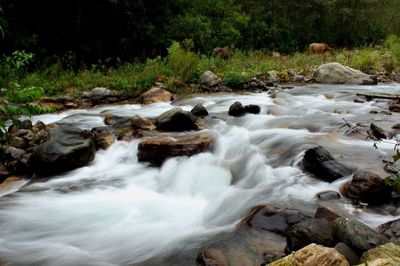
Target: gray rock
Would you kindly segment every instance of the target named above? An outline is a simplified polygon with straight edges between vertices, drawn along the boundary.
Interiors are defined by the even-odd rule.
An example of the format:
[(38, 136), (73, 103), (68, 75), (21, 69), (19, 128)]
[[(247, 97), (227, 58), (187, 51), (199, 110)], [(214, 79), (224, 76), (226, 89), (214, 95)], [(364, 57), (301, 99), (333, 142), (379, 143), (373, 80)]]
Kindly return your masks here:
[(306, 151), (303, 159), (303, 163), (304, 169), (319, 178), (326, 181), (331, 182), (336, 180), (351, 173), (349, 169), (345, 166), (336, 161), (333, 157), (327, 150), (320, 146), (319, 147), (313, 148)]
[(210, 87), (216, 86), (222, 83), (222, 80), (214, 74), (214, 73), (210, 71), (205, 71), (200, 77), (200, 84)]
[(178, 107), (176, 107), (162, 114), (157, 118), (155, 122), (157, 129), (165, 131), (173, 131), (177, 132), (179, 131), (196, 130), (199, 128), (196, 124), (196, 119), (191, 112), (187, 112)]
[(390, 201), (392, 189), (390, 188), (380, 176), (372, 172), (359, 170), (353, 176), (352, 180), (342, 186), (341, 190), (343, 195), (347, 197), (356, 202), (361, 202), (378, 205)]
[(62, 173), (85, 165), (94, 159), (95, 155), (95, 146), (91, 133), (69, 125), (53, 125), (49, 130), (49, 140), (37, 146), (30, 159), (30, 160), (34, 173), (39, 176), (48, 176)]
[(378, 231), (383, 235), (388, 238), (390, 242), (393, 242), (397, 244), (400, 244), (400, 219), (396, 219), (398, 220), (391, 221), (381, 225), (378, 227)]
[(316, 196), (319, 201), (327, 201), (331, 200), (340, 199), (341, 197), (339, 193), (335, 191), (322, 191), (324, 192), (319, 192)]
[(312, 243), (319, 244), (325, 246), (334, 246), (335, 242), (332, 231), (332, 223), (327, 220), (323, 219), (308, 219), (292, 226), (289, 231), (287, 240), (288, 242), (288, 251), (295, 251), (304, 247)]
[(336, 244), (335, 248), (338, 252), (342, 254), (350, 264), (351, 265), (355, 265), (359, 263), (360, 257), (346, 244), (342, 242), (340, 242)]
[(231, 116), (240, 117), (238, 116), (242, 116), (246, 113), (245, 112), (244, 108), (241, 103), (237, 101), (238, 102), (233, 103), (229, 108), (228, 114)]
[(201, 104), (197, 104), (191, 111), (192, 114), (196, 116), (205, 117), (203, 116), (208, 116), (209, 114), (205, 107)]
[(388, 242), (386, 238), (377, 232), (373, 230), (366, 225), (362, 223), (351, 219), (338, 217), (333, 223), (333, 232), (335, 237), (353, 248), (357, 251), (362, 252), (373, 248)]
[(377, 84), (377, 80), (375, 76), (371, 76), (360, 71), (346, 66), (344, 66), (338, 63), (329, 63), (321, 65), (314, 73), (313, 79), (318, 83), (337, 84), (344, 84), (367, 85), (373, 85)]

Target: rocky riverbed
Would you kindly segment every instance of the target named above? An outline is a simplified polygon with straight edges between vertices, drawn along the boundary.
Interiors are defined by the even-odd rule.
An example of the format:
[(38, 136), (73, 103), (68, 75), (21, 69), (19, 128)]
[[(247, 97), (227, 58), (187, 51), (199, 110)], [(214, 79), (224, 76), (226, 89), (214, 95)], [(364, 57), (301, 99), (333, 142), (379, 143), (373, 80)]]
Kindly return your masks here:
[[(9, 131), (13, 138), (2, 150), (2, 175), (0, 206), (0, 261), (7, 265), (261, 265), (275, 261), (273, 265), (286, 265), (288, 260), (305, 265), (349, 265), (373, 261), (384, 255), (398, 265), (398, 245), (389, 242), (399, 243), (400, 194), (383, 179), (399, 171), (398, 163), (391, 164), (400, 130), (400, 114), (394, 107), (399, 101), (375, 96), (400, 94), (400, 84), (372, 86), (314, 84), (290, 88), (272, 87), (258, 92), (203, 94), (175, 100), (171, 94), (160, 89), (141, 96), (139, 103), (119, 105), (99, 105), (89, 109), (75, 109), (59, 113), (36, 116)], [(289, 258), (277, 260), (295, 251)], [(102, 96), (111, 93), (102, 89)]]

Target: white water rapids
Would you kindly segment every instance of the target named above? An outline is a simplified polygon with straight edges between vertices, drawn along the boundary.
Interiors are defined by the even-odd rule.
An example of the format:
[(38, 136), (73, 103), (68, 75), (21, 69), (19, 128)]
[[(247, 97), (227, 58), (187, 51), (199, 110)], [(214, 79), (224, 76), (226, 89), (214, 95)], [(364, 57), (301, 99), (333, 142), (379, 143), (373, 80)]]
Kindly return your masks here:
[[(154, 168), (138, 161), (136, 153), (139, 140), (128, 142), (118, 141), (107, 150), (97, 152), (95, 160), (87, 166), (41, 182), (31, 183), (16, 192), (0, 197), (0, 259), (16, 265), (126, 265), (142, 262), (150, 258), (195, 247), (219, 232), (231, 230), (237, 222), (246, 215), (251, 207), (263, 203), (275, 203), (305, 210), (314, 210), (316, 205), (315, 194), (327, 190), (338, 190), (341, 184), (350, 177), (331, 183), (320, 181), (303, 172), (299, 164), (305, 150), (320, 145), (324, 146), (340, 161), (353, 168), (377, 170), (382, 169), (382, 159), (389, 159), (393, 152), (394, 140), (378, 144), (378, 149), (373, 149), (373, 142), (344, 135), (345, 129), (339, 129), (344, 120), (369, 124), (374, 121), (390, 128), (394, 124), (400, 122), (399, 114), (388, 115), (370, 114), (373, 110), (381, 111), (385, 104), (378, 101), (363, 103), (352, 102), (356, 92), (400, 94), (400, 84), (371, 87), (349, 86), (306, 86), (278, 92), (273, 98), (268, 93), (232, 94), (218, 94), (185, 99), (172, 103), (158, 103), (146, 106), (136, 105), (108, 106), (84, 110), (76, 110), (34, 117), (34, 121), (40, 120), (46, 123), (60, 121), (88, 129), (102, 125), (105, 112), (128, 117), (137, 114), (153, 118), (176, 105), (188, 110), (201, 102), (214, 117), (205, 131), (213, 134), (215, 142), (212, 152), (199, 154), (191, 157), (172, 158), (165, 162), (161, 168)], [(244, 104), (258, 104), (261, 108), (261, 115), (250, 114), (237, 118), (227, 116), (228, 107), (235, 101), (240, 101)], [(357, 213), (360, 220), (372, 226), (397, 218), (384, 213), (358, 211), (348, 203), (346, 208)]]

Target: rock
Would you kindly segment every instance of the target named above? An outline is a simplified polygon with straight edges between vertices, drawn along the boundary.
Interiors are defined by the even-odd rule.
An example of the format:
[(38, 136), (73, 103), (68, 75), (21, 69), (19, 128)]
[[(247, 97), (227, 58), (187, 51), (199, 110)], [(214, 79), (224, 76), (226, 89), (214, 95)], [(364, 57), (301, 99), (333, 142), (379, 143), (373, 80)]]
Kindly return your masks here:
[(279, 80), (278, 75), (278, 71), (274, 70), (269, 71), (267, 72), (269, 81), (272, 82), (277, 82)]
[(321, 179), (330, 182), (334, 181), (342, 177), (350, 174), (350, 170), (346, 167), (335, 160), (332, 156), (327, 150), (320, 146), (319, 147), (313, 148), (306, 151), (303, 159), (303, 163), (304, 169)]
[(302, 75), (295, 74), (293, 78), (293, 81), (296, 82), (300, 83), (304, 81), (304, 76)]
[(26, 154), (26, 152), (22, 149), (17, 148), (10, 146), (3, 146), (2, 157), (3, 160), (16, 160), (22, 158), (22, 156)]
[(195, 130), (199, 129), (195, 122), (196, 120), (192, 113), (184, 111), (180, 107), (176, 107), (162, 114), (157, 118), (155, 122), (157, 129), (165, 131), (178, 131)]
[(364, 253), (363, 254), (360, 260), (361, 263), (366, 263), (360, 265), (377, 266), (396, 266), (400, 265), (400, 245), (399, 245), (392, 243), (387, 243), (389, 244), (382, 245), (380, 246), (369, 250)]
[(398, 220), (391, 221), (383, 224), (378, 227), (378, 231), (384, 236), (388, 238), (390, 242), (393, 242), (397, 244), (400, 244), (400, 219), (396, 219)]
[(354, 265), (358, 263), (360, 259), (360, 257), (346, 244), (342, 242), (340, 242), (336, 244), (335, 248), (339, 253), (343, 255), (350, 264), (350, 265)]
[(145, 92), (139, 96), (138, 101), (138, 102), (146, 105), (158, 102), (168, 102), (172, 100), (173, 98), (173, 94), (168, 91), (162, 88), (158, 87), (152, 87), (151, 89)]
[(91, 131), (93, 135), (93, 140), (96, 147), (96, 149), (106, 149), (113, 144), (116, 140), (111, 128), (107, 127), (96, 127), (91, 130)]
[(201, 104), (197, 104), (191, 111), (192, 114), (196, 116), (205, 117), (203, 116), (208, 116), (209, 114), (205, 107)]
[(112, 91), (106, 88), (102, 87), (96, 87), (90, 91), (86, 91), (82, 92), (82, 96), (85, 97), (89, 98), (96, 97), (104, 97), (113, 96), (115, 93)]
[(353, 176), (351, 181), (344, 184), (341, 189), (342, 194), (348, 198), (354, 201), (358, 202), (362, 202), (377, 205), (382, 204), (390, 201), (391, 197), (391, 193), (392, 189), (388, 186), (382, 178), (376, 174), (371, 172), (359, 170)]
[(258, 114), (260, 113), (260, 107), (256, 105), (248, 105), (244, 106), (244, 111), (245, 113)]
[(318, 67), (313, 76), (314, 80), (318, 83), (337, 84), (343, 84), (366, 85), (373, 85), (377, 84), (377, 79), (375, 76), (371, 76), (360, 71), (346, 66), (344, 66), (338, 63), (328, 63), (322, 65)]
[(339, 193), (335, 191), (322, 191), (324, 192), (319, 192), (316, 196), (319, 201), (326, 201), (340, 199), (341, 197)]
[(16, 137), (12, 137), (11, 144), (14, 147), (20, 149), (26, 149), (28, 147), (28, 143), (24, 138), (15, 136)]
[(154, 165), (160, 166), (167, 158), (179, 156), (191, 156), (211, 149), (213, 142), (213, 138), (208, 134), (192, 134), (183, 136), (171, 137), (155, 137), (143, 140), (139, 143), (138, 148), (138, 157), (139, 161), (145, 162), (149, 162)]
[(399, 172), (400, 172), (400, 160), (398, 160), (394, 162), (389, 162), (384, 166), (384, 170), (389, 173), (395, 175)]
[(113, 127), (114, 128), (120, 129), (121, 128), (127, 128), (131, 127), (131, 118), (129, 117), (124, 117), (116, 116), (112, 114), (107, 113), (104, 117), (104, 122), (105, 124)]
[(18, 124), (18, 128), (21, 129), (30, 129), (32, 128), (32, 124), (31, 120), (27, 119), (26, 119), (22, 121), (21, 122), (19, 126)]
[(393, 103), (389, 105), (389, 111), (394, 112), (400, 112), (400, 104), (397, 104)]
[(220, 250), (212, 248), (200, 253), (197, 258), (196, 260), (200, 265), (209, 266), (228, 266), (228, 264), (224, 255)]
[(38, 132), (44, 129), (46, 129), (46, 125), (41, 121), (40, 120), (36, 122), (32, 129), (36, 132)]
[(244, 218), (241, 222), (242, 224), (246, 224), (250, 227), (259, 230), (268, 231), (283, 235), (287, 235), (289, 228), (294, 225), (312, 217), (304, 213), (299, 210), (282, 208), (272, 205), (265, 205), (263, 206), (258, 206), (252, 209), (251, 213), (248, 217)]
[(49, 140), (37, 146), (30, 159), (30, 160), (34, 173), (39, 176), (46, 176), (59, 174), (85, 165), (94, 159), (95, 155), (95, 145), (91, 134), (76, 127), (68, 125), (55, 125), (49, 129)]
[(339, 217), (333, 223), (333, 232), (335, 237), (348, 245), (353, 248), (357, 251), (365, 251), (386, 243), (387, 239), (381, 235), (364, 224), (355, 220)]
[(308, 266), (350, 266), (344, 256), (340, 254), (337, 250), (333, 248), (329, 248), (314, 244), (310, 244), (294, 253), (279, 260), (278, 260), (266, 265), (271, 266), (303, 266), (301, 265)]
[(348, 208), (340, 201), (334, 200), (331, 200), (327, 201), (320, 201), (318, 205), (317, 209), (315, 213), (314, 218), (319, 219), (325, 219), (332, 222), (337, 218), (340, 217), (352, 219), (353, 219), (357, 218), (352, 213), (348, 211)]
[(36, 135), (34, 137), (33, 142), (36, 144), (40, 144), (46, 141), (47, 141), (48, 137), (48, 131), (43, 129), (43, 130), (40, 131), (36, 133)]
[(313, 81), (313, 77), (311, 76), (305, 76), (304, 79), (305, 82), (309, 82)]
[(228, 114), (231, 116), (240, 117), (238, 116), (243, 116), (245, 113), (244, 109), (241, 103), (237, 101), (238, 102), (233, 103), (229, 108)]
[(136, 130), (154, 130), (156, 127), (153, 122), (146, 118), (139, 115), (135, 115), (130, 118), (130, 123), (132, 128)]
[(223, 81), (212, 72), (210, 71), (205, 71), (200, 77), (200, 84), (201, 84), (208, 87), (212, 87), (220, 85), (222, 82)]
[(292, 226), (289, 231), (287, 240), (288, 242), (288, 251), (294, 251), (300, 249), (308, 245), (313, 243), (322, 245), (327, 246), (333, 246), (335, 243), (332, 232), (332, 223), (327, 220), (323, 219), (308, 219)]
[(372, 123), (370, 125), (370, 130), (368, 131), (369, 135), (377, 139), (377, 140), (386, 139), (387, 139), (387, 136), (383, 129), (379, 127)]

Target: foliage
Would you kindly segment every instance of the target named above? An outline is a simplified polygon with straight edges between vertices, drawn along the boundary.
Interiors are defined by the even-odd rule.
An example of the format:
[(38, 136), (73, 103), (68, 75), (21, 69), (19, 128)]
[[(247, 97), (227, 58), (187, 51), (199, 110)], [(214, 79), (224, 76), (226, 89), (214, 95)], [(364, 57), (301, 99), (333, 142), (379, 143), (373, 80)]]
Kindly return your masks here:
[(180, 44), (174, 41), (168, 49), (168, 54), (167, 58), (168, 66), (174, 74), (174, 76), (186, 82), (188, 81), (195, 80), (199, 77), (195, 70), (200, 60), (198, 55), (190, 51), (181, 48)]
[(366, 73), (373, 74), (375, 74), (377, 69), (377, 65), (381, 58), (381, 56), (375, 51), (374, 51), (370, 48), (366, 48), (355, 54), (352, 58), (350, 64), (353, 67), (362, 71)]
[(224, 82), (228, 87), (237, 88), (246, 83), (250, 81), (250, 78), (240, 74), (233, 72), (229, 72), (225, 74), (223, 80)]
[(23, 74), (26, 69), (27, 65), (33, 60), (34, 55), (31, 53), (26, 52), (22, 50), (23, 51), (15, 51), (9, 56), (4, 56), (0, 63), (0, 71), (3, 84), (9, 82), (13, 81), (13, 82), (17, 81), (19, 77)]
[(214, 46), (234, 46), (244, 51), (262, 49), (270, 51), (278, 51), (286, 54), (304, 50), (310, 42), (326, 42), (336, 47), (359, 47), (371, 44), (380, 44), (381, 40), (390, 34), (400, 34), (400, 6), (397, 0), (359, 0), (355, 1), (337, 0), (284, 1), (278, 0), (174, 0), (152, 0), (72, 1), (63, 0), (57, 1), (42, 0), (40, 4), (29, 0), (5, 0), (1, 4), (4, 12), (0, 14), (0, 25), (4, 31), (6, 37), (0, 40), (1, 54), (11, 54), (14, 49), (32, 51), (41, 63), (49, 66), (60, 62), (65, 67), (77, 70), (83, 67), (88, 68), (94, 64), (100, 67), (119, 66), (121, 62), (129, 62), (138, 58), (165, 56), (173, 40), (184, 43), (184, 49), (210, 55)]

